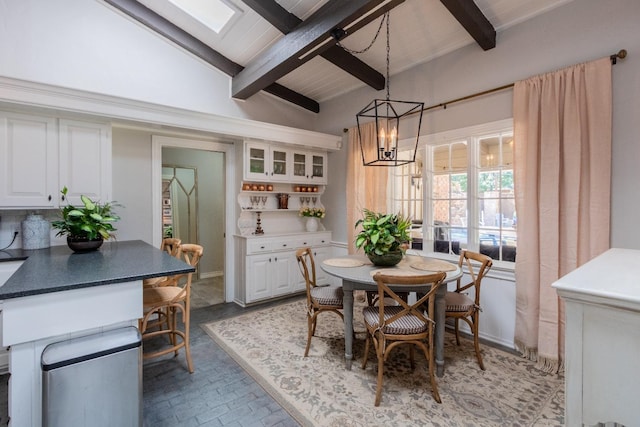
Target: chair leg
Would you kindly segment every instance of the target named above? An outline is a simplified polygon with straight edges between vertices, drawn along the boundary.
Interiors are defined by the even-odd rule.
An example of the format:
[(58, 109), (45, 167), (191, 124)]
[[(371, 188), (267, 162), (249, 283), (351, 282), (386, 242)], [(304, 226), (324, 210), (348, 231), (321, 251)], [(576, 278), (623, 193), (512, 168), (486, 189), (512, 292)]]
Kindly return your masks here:
[(480, 369), (484, 371), (485, 369), (482, 358), (480, 350), (479, 339), (478, 334), (479, 336), (479, 314), (476, 312), (473, 317), (473, 327), (474, 343), (476, 355)]
[(314, 321), (313, 317), (309, 314), (307, 314), (308, 326), (308, 334), (307, 341), (305, 349), (304, 357), (307, 357), (309, 352), (312, 335), (315, 328)]
[(374, 406), (379, 406), (381, 399), (382, 390), (383, 382), (384, 357), (382, 350), (382, 345), (383, 345), (380, 341), (377, 346), (376, 351), (378, 361), (378, 365), (377, 386)]
[(190, 347), (190, 318), (189, 307), (190, 306), (186, 305), (184, 315), (185, 339), (184, 337), (185, 354), (187, 362), (187, 365), (189, 373), (193, 373), (194, 371), (193, 364), (191, 356)]
[(456, 345), (460, 346), (459, 333), (459, 319), (457, 318), (454, 319), (455, 329)]

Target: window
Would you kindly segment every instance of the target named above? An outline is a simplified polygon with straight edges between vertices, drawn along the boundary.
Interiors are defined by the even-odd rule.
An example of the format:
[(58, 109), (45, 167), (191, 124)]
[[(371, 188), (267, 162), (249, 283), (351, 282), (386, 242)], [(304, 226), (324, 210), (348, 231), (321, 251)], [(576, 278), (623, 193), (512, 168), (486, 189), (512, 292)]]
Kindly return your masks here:
[(412, 248), (451, 254), (459, 254), (461, 249), (467, 249), (482, 253), (501, 261), (515, 261), (517, 241), (513, 164), (513, 132), (511, 119), (484, 125), (424, 137), (414, 163), (392, 168), (391, 207), (393, 212), (399, 212), (413, 220), (412, 239)]
[(392, 212), (399, 213), (412, 220), (412, 228), (411, 232), (412, 240), (412, 248), (417, 249), (422, 249), (422, 232), (423, 210), (422, 159), (422, 151), (417, 153), (415, 163), (410, 163), (393, 168), (392, 179), (392, 195), (393, 205)]

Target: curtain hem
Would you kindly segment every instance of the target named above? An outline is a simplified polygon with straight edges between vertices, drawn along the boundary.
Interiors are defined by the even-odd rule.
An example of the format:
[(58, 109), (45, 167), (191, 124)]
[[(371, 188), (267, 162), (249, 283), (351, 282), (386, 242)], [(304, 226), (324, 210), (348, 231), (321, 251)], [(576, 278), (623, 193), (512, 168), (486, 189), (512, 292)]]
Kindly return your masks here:
[(520, 352), (523, 357), (529, 360), (536, 362), (535, 368), (544, 372), (561, 375), (563, 376), (565, 368), (563, 360), (547, 357), (540, 356), (538, 353), (538, 349), (533, 347), (528, 347), (521, 341), (517, 340), (514, 344), (517, 351)]

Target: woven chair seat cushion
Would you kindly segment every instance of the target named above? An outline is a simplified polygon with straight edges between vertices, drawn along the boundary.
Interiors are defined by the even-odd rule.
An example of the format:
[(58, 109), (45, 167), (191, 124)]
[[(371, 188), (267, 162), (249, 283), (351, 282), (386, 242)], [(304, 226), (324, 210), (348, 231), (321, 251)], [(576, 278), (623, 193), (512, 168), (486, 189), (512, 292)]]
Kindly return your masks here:
[(475, 303), (473, 299), (466, 295), (461, 293), (455, 292), (447, 292), (445, 296), (446, 312), (467, 312), (475, 307)]
[(167, 286), (165, 287), (161, 287), (147, 288), (143, 289), (143, 306), (146, 308), (161, 305), (164, 303), (170, 303), (175, 300), (181, 298), (178, 298), (184, 290), (183, 288), (176, 286)]
[(342, 307), (343, 303), (343, 290), (341, 287), (329, 286), (318, 286), (312, 288), (310, 292), (312, 300), (320, 305), (337, 306)]
[[(427, 330), (427, 324), (414, 315), (408, 314), (386, 325), (383, 332), (392, 335), (407, 335), (423, 333)], [(364, 321), (371, 327), (376, 328), (379, 323), (379, 307), (365, 307), (363, 310)], [(384, 311), (384, 316), (385, 320), (397, 314), (403, 310), (403, 308), (398, 306), (385, 306)]]

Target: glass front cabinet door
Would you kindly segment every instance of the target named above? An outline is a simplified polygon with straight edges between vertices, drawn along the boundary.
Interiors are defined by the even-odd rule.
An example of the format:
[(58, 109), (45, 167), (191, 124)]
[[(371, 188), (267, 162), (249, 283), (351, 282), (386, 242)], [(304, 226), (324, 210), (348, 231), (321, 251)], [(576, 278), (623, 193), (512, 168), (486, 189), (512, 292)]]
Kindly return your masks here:
[(289, 167), (290, 169), (289, 151), (275, 147), (271, 149), (271, 179), (274, 181), (285, 181), (289, 179)]
[(269, 144), (251, 142), (246, 144), (245, 149), (245, 178), (248, 180), (264, 180), (269, 178)]

